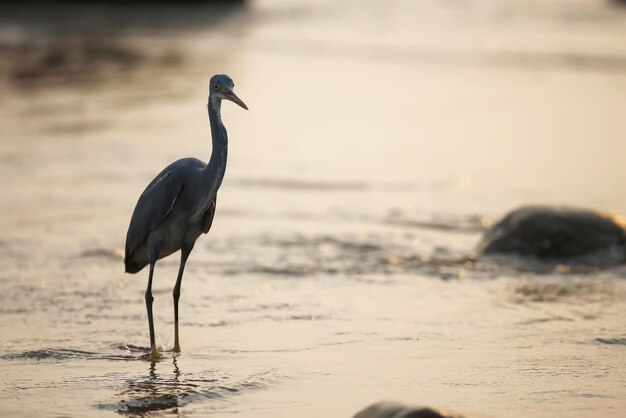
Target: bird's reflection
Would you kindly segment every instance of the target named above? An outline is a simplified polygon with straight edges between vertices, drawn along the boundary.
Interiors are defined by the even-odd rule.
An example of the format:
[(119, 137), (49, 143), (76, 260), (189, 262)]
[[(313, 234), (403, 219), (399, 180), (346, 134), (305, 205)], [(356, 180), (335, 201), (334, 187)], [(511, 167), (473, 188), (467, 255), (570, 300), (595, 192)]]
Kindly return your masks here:
[[(119, 395), (121, 399), (118, 404), (117, 412), (121, 415), (130, 416), (137, 416), (158, 415), (159, 412), (166, 412), (170, 415), (180, 416), (179, 408), (186, 403), (186, 399), (191, 394), (195, 392), (194, 388), (196, 385), (189, 383), (180, 383), (181, 372), (178, 366), (175, 356), (172, 361), (173, 369), (171, 373), (163, 374), (157, 374), (157, 364), (153, 362), (149, 365), (148, 375), (140, 379), (128, 381), (125, 387)], [(159, 363), (160, 367), (165, 363)]]

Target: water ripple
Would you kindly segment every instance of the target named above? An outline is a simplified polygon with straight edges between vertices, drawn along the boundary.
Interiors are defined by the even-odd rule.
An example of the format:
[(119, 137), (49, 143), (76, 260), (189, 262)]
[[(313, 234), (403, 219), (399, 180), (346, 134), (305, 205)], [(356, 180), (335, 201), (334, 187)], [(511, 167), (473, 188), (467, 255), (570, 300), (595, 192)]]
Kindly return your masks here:
[(21, 352), (5, 354), (0, 358), (7, 360), (57, 360), (59, 361), (77, 359), (119, 360), (129, 361), (137, 359), (135, 357), (126, 355), (114, 355), (78, 350), (72, 349), (56, 348), (54, 349), (43, 349)]
[(626, 337), (617, 337), (615, 338), (596, 338), (595, 337), (594, 342), (601, 344), (612, 345), (622, 345), (626, 346)]
[(174, 373), (165, 375), (157, 374), (155, 364), (151, 365), (148, 375), (127, 380), (123, 388), (119, 393), (115, 401), (96, 405), (97, 409), (112, 410), (123, 416), (142, 416), (151, 415), (157, 412), (174, 411), (188, 404), (203, 401), (224, 401), (233, 396), (242, 394), (247, 392), (266, 389), (277, 384), (287, 377), (274, 369), (258, 371), (240, 379), (234, 380), (230, 374), (216, 371), (207, 371), (199, 373), (184, 373), (180, 371), (174, 358)]

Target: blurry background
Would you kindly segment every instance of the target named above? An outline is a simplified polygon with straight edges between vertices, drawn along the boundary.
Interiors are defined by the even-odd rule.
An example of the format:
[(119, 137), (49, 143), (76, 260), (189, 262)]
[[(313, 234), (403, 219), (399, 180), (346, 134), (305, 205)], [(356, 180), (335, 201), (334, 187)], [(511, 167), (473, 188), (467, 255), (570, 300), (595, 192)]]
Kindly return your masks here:
[[(388, 397), (501, 416), (588, 416), (624, 408), (624, 269), (587, 275), (518, 273), (454, 262), (471, 254), (483, 228), (510, 208), (529, 203), (569, 204), (626, 213), (626, 10), (617, 2), (601, 0), (253, 0), (243, 3), (30, 2), (0, 6), (0, 172), (3, 198), (0, 203), (0, 323), (6, 337), (2, 343), (2, 415), (25, 416), (46, 410), (50, 415), (173, 414), (243, 413), (247, 416), (348, 416), (372, 401)], [(208, 77), (215, 73), (229, 73), (250, 112), (225, 103), (222, 117), (230, 135), (228, 167), (212, 231), (199, 242), (189, 262), (181, 302), (183, 356), (152, 367), (133, 360), (148, 342), (143, 295), (147, 272), (124, 276), (120, 255), (133, 206), (146, 184), (170, 161), (191, 155), (208, 161), (211, 149), (206, 107)], [(172, 346), (171, 295), (178, 261), (175, 255), (157, 266), (155, 306), (159, 345)]]

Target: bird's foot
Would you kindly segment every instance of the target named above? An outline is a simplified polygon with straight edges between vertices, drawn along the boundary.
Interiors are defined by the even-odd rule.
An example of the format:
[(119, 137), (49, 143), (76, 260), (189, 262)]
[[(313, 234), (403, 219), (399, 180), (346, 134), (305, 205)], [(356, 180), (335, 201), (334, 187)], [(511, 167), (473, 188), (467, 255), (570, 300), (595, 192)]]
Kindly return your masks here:
[(141, 359), (146, 361), (155, 362), (160, 360), (164, 357), (163, 356), (159, 351), (156, 346), (152, 346), (151, 349), (150, 353), (148, 353), (142, 356)]
[(178, 354), (182, 353), (181, 352), (180, 344), (177, 342), (176, 341), (172, 350), (174, 353)]

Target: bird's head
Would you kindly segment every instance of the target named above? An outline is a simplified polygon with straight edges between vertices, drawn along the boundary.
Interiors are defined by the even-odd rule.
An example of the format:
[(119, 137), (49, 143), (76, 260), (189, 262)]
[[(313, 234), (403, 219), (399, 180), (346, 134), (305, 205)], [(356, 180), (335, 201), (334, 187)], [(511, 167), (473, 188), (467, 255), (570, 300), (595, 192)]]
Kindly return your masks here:
[(218, 74), (211, 77), (209, 84), (209, 98), (215, 98), (221, 100), (225, 99), (233, 102), (245, 109), (248, 110), (248, 108), (244, 102), (233, 92), (234, 84), (232, 80), (229, 76), (222, 74)]

